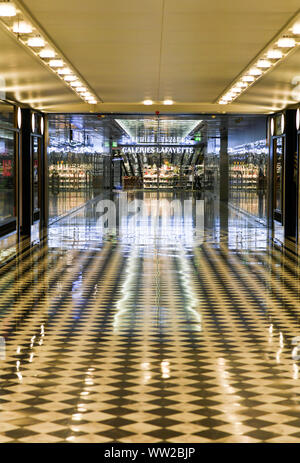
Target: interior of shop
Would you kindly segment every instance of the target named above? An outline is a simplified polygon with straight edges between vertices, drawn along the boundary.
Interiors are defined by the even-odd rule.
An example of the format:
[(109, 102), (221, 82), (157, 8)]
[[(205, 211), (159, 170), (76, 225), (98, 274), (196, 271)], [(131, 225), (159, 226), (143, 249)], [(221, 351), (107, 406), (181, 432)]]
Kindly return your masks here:
[(48, 158), (49, 182), (49, 216), (51, 220), (91, 199), (104, 190), (118, 191), (169, 192), (176, 194), (184, 191), (217, 194), (219, 190), (219, 162), (221, 133), (222, 125), (226, 124), (229, 161), (229, 199), (232, 206), (244, 211), (262, 223), (266, 223), (267, 156), (268, 152), (266, 137), (266, 118), (262, 116), (245, 116), (227, 117), (202, 115), (201, 117), (189, 116), (155, 116), (65, 115), (49, 115), (49, 135)]

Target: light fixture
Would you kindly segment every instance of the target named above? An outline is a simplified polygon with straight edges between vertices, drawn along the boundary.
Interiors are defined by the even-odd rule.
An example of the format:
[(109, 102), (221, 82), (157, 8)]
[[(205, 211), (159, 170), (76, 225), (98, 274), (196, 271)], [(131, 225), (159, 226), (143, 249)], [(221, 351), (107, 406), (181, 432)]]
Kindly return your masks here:
[(74, 90), (75, 94), (85, 102), (87, 96), (90, 100), (97, 103), (97, 99), (93, 92), (89, 92), (88, 84), (84, 87), (85, 95), (81, 95), (76, 89), (85, 85), (85, 82), (82, 82), (80, 76), (77, 75), (77, 72), (70, 63), (70, 69), (66, 67), (68, 63), (65, 63), (56, 47), (39, 26), (24, 8), (21, 2), (17, 2), (17, 7), (9, 0), (0, 0), (0, 20), (1, 24), (10, 34), (14, 34), (15, 39), (23, 45), (32, 53), (46, 66), (53, 72), (67, 85)]
[(274, 134), (274, 119), (272, 116), (270, 124), (270, 128), (271, 136), (275, 135)]
[(300, 108), (297, 108), (296, 115), (296, 126), (297, 132), (300, 128)]
[(249, 85), (245, 82), (242, 81), (238, 82), (237, 81), (236, 86), (242, 88), (245, 88)]
[(272, 63), (271, 62), (267, 60), (262, 59), (257, 62), (257, 67), (262, 68), (267, 68), (271, 67)]
[(22, 116), (21, 109), (22, 108), (18, 107), (17, 112), (17, 125), (18, 129), (21, 129), (22, 120)]
[(55, 54), (54, 50), (47, 48), (43, 50), (39, 53), (39, 56), (42, 58), (54, 58), (56, 54)]
[(64, 80), (68, 82), (74, 81), (78, 78), (76, 76), (72, 75), (65, 75)]
[(45, 46), (45, 40), (41, 37), (33, 37), (29, 39), (27, 43), (29, 47), (40, 48)]
[(81, 92), (86, 92), (87, 91), (85, 87), (83, 86), (78, 86), (76, 89), (76, 91)]
[(263, 73), (262, 72), (260, 69), (256, 68), (251, 68), (249, 72), (250, 75), (255, 76), (259, 76)]
[(40, 130), (42, 136), (44, 133), (44, 119), (45, 118), (41, 117), (40, 122)]
[(239, 86), (236, 86), (232, 88), (231, 91), (231, 92), (236, 94), (241, 92), (242, 90), (243, 89)]
[(174, 101), (173, 103), (173, 100), (169, 99), (165, 99), (163, 102), (164, 105), (173, 105)]
[(19, 34), (28, 34), (32, 33), (32, 26), (26, 22), (24, 21), (18, 21), (13, 24), (13, 32)]
[(82, 85), (80, 81), (76, 80), (76, 81), (70, 83), (71, 86), (77, 89), (75, 90), (77, 91), (80, 86), (81, 88), (81, 84)]
[(219, 104), (225, 105), (226, 103), (227, 105), (227, 101), (221, 100), (220, 99)]
[(300, 12), (297, 16), (286, 25), (284, 30), (281, 30), (279, 34), (266, 46), (258, 56), (254, 58), (248, 68), (239, 75), (237, 80), (233, 81), (226, 93), (220, 95), (217, 101), (220, 105), (227, 101), (236, 99), (255, 82), (259, 80), (264, 75), (277, 64), (278, 61), (286, 58), (293, 51), (294, 47), (300, 48), (300, 42), (298, 37), (300, 36)]
[(58, 59), (54, 60), (52, 60), (49, 62), (49, 66), (55, 68), (57, 67), (58, 68), (63, 66), (64, 64), (62, 60)]
[(281, 51), (280, 50), (272, 49), (267, 52), (267, 58), (272, 59), (281, 59), (283, 55)]
[(146, 105), (152, 105), (153, 103), (154, 102), (150, 99), (147, 99), (143, 101), (143, 104)]
[(14, 5), (8, 2), (0, 2), (0, 17), (12, 17), (16, 16), (16, 9)]
[(277, 44), (279, 48), (291, 48), (295, 46), (296, 44), (295, 39), (293, 38), (288, 37), (284, 37), (279, 39)]
[(300, 24), (299, 22), (295, 24), (294, 25), (292, 29), (292, 33), (295, 35), (300, 35)]
[(285, 127), (285, 116), (283, 113), (281, 116), (281, 133), (284, 133)]
[(253, 82), (255, 80), (254, 76), (246, 75), (242, 77), (242, 80), (245, 82)]
[(62, 68), (64, 69), (59, 69), (57, 70), (58, 74), (65, 75), (72, 73), (70, 72), (72, 71), (68, 68)]
[(32, 113), (31, 122), (31, 127), (33, 134), (35, 131), (35, 115), (36, 114)]
[(232, 100), (232, 96), (231, 96), (228, 94), (227, 94), (223, 96), (223, 100), (226, 101), (231, 101)]

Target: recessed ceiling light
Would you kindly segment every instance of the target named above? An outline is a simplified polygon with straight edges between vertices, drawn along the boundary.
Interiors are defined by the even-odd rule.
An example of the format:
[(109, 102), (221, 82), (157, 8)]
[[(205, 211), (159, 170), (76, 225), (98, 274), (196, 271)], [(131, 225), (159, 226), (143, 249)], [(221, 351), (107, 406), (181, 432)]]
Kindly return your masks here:
[(33, 37), (29, 39), (27, 43), (29, 47), (35, 47), (39, 48), (40, 47), (44, 47), (45, 45), (45, 40), (41, 37)]
[(280, 39), (279, 38), (277, 45), (281, 48), (291, 48), (295, 46), (296, 44), (295, 40), (294, 38), (284, 37)]
[(65, 75), (64, 80), (68, 82), (74, 81), (78, 78), (76, 76), (72, 75)]
[(58, 74), (65, 75), (72, 73), (70, 72), (72, 71), (68, 68), (66, 67), (62, 69), (58, 69)]
[(55, 57), (55, 53), (54, 50), (52, 50), (48, 48), (43, 50), (39, 53), (39, 56), (42, 58), (53, 58)]
[(237, 82), (236, 85), (237, 87), (244, 88), (248, 86), (246, 82)]
[(262, 68), (268, 68), (272, 66), (272, 63), (270, 61), (266, 60), (262, 60), (264, 59), (257, 61), (257, 67)]
[(278, 59), (282, 58), (283, 55), (281, 51), (280, 50), (272, 49), (274, 50), (269, 50), (267, 54), (267, 57), (270, 59)]
[(174, 104), (173, 100), (169, 99), (167, 99), (163, 101), (163, 104), (166, 105), (173, 105)]
[(16, 9), (14, 5), (10, 3), (6, 2), (0, 2), (0, 17), (11, 17), (16, 16)]
[(50, 67), (62, 67), (64, 65), (63, 61), (58, 59), (59, 60), (51, 60), (49, 63)]
[(247, 76), (243, 76), (242, 79), (244, 82), (253, 82), (255, 80), (254, 76), (246, 75)]
[(296, 23), (296, 25), (295, 23), (292, 29), (292, 33), (295, 35), (300, 35), (300, 23)]
[(222, 99), (225, 101), (227, 101), (227, 102), (232, 100), (232, 96), (229, 95), (229, 94), (225, 94), (227, 95), (224, 95)]
[(13, 32), (19, 34), (28, 34), (32, 33), (32, 26), (24, 21), (18, 21), (13, 24)]
[(77, 88), (82, 86), (80, 85), (82, 85), (80, 81), (76, 80), (76, 81), (70, 83), (71, 86), (75, 88), (76, 86), (76, 91), (79, 89)]
[(260, 69), (256, 68), (252, 68), (251, 70), (250, 68), (249, 74), (253, 76), (258, 76), (262, 74), (262, 71)]
[(149, 99), (147, 99), (143, 101), (143, 104), (146, 105), (152, 105), (153, 103), (153, 101)]
[(232, 94), (233, 93), (237, 93), (236, 94), (241, 92), (242, 90), (242, 88), (238, 86), (234, 87), (231, 89)]

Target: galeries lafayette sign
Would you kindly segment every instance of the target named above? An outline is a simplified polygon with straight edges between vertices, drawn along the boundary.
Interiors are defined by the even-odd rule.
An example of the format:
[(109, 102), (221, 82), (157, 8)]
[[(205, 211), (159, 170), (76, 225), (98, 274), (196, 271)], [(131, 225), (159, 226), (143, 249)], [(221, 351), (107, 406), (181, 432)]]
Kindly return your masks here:
[(126, 154), (182, 154), (192, 154), (194, 153), (194, 149), (193, 147), (185, 146), (178, 147), (170, 146), (135, 146), (133, 147), (122, 147), (121, 152), (121, 153)]

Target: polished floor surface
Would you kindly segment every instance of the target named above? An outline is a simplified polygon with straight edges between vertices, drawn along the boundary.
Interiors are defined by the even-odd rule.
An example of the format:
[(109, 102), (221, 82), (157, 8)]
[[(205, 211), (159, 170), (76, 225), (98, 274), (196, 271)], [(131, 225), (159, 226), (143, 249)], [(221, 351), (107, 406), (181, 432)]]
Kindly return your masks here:
[[(52, 225), (47, 239), (24, 252), (22, 258), (8, 263), (0, 272), (0, 442), (122, 442), (126, 443), (185, 442), (300, 442), (300, 354), (299, 270), (296, 256), (270, 246), (263, 226), (233, 209), (221, 206), (211, 197), (201, 198), (199, 209), (205, 215), (195, 229), (195, 197), (181, 220), (159, 219), (159, 202), (155, 214), (149, 205), (154, 198), (150, 193), (142, 198), (146, 201), (148, 216), (131, 222), (127, 215), (106, 233), (104, 220), (100, 220), (102, 207), (95, 203)], [(166, 194), (158, 199), (165, 202), (174, 199)]]

